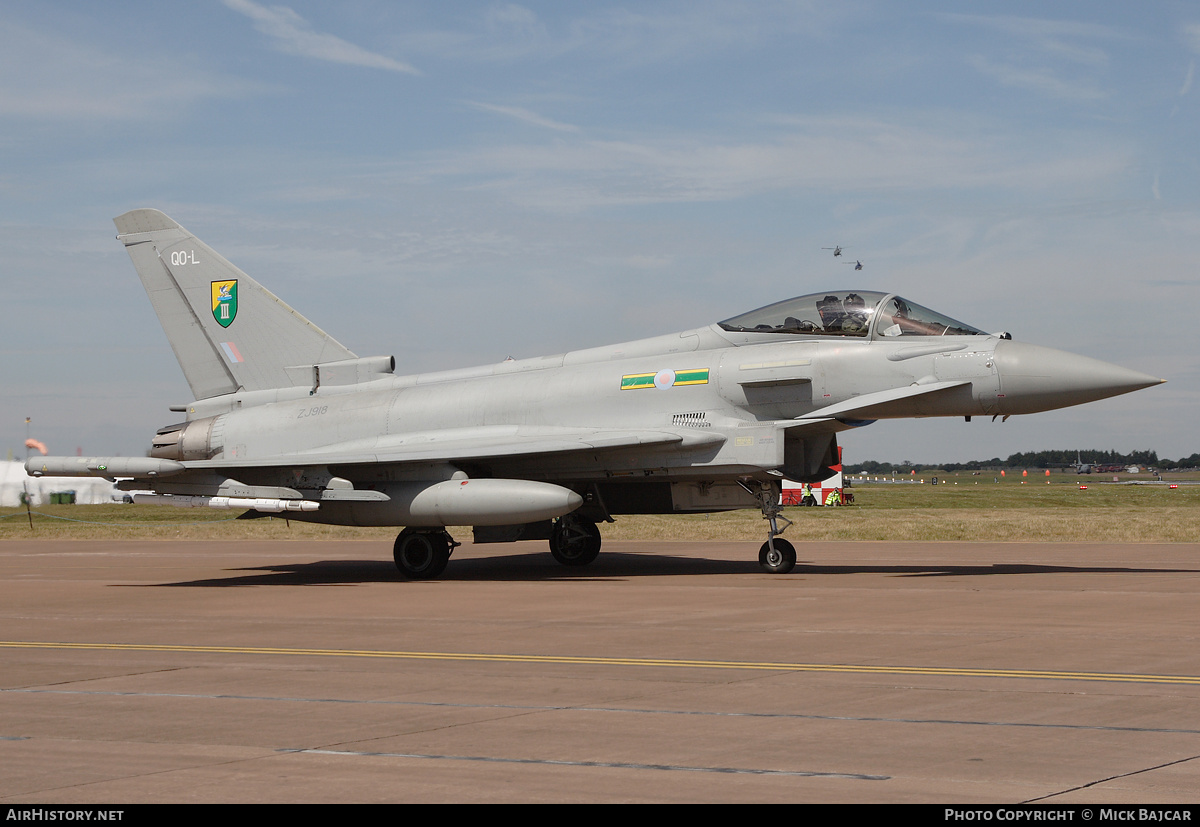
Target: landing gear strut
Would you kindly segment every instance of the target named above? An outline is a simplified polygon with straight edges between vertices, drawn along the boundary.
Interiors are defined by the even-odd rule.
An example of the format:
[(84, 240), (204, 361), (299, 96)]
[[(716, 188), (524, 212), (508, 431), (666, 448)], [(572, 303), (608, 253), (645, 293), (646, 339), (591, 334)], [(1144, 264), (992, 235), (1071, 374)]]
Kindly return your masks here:
[(594, 522), (572, 515), (567, 515), (556, 520), (552, 528), (549, 544), (551, 552), (555, 560), (566, 566), (586, 566), (595, 560), (601, 548), (601, 537), (600, 530)]
[[(758, 500), (764, 518), (769, 521), (768, 540), (760, 547), (759, 558), (760, 565), (768, 572), (774, 574), (786, 574), (794, 568), (797, 559), (794, 546), (780, 536), (793, 523), (782, 515), (779, 486), (770, 483), (750, 481), (738, 483)], [(785, 524), (781, 530), (778, 526), (778, 520)]]
[(405, 528), (398, 536), (394, 545), (394, 561), (401, 574), (410, 579), (420, 580), (437, 578), (444, 570), (454, 547), (459, 546), (444, 529), (425, 529)]

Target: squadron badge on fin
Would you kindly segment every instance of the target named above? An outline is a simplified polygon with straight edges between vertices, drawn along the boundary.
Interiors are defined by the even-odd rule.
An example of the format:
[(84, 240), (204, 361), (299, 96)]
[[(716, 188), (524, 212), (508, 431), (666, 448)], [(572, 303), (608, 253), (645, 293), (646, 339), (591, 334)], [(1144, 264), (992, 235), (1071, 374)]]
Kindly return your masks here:
[(212, 310), (214, 318), (223, 328), (228, 328), (236, 317), (238, 309), (237, 286), (237, 279), (211, 282), (212, 298)]

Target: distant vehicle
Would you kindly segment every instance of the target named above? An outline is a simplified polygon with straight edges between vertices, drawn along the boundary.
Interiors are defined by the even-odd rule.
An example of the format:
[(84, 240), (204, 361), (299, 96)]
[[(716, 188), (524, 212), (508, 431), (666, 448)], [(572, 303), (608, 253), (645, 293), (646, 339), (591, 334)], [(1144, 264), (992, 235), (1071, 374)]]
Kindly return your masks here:
[(38, 457), (25, 462), (31, 475), (117, 477), (136, 502), (241, 509), (336, 525), (405, 526), (394, 542), (394, 561), (404, 576), (422, 579), (439, 577), (456, 545), (445, 526), (474, 526), (476, 543), (547, 539), (554, 559), (569, 567), (589, 564), (601, 550), (600, 524), (618, 515), (760, 509), (769, 526), (758, 560), (772, 574), (793, 569), (796, 549), (780, 536), (789, 523), (780, 513), (781, 480), (815, 483), (829, 478), (838, 459), (836, 433), (884, 419), (941, 416), (1004, 416), (1050, 410), (1127, 393), (1162, 381), (1144, 373), (985, 332), (889, 292), (834, 290), (792, 298), (698, 328), (616, 345), (422, 375), (394, 376), (394, 356), (358, 357), (160, 211), (139, 208), (114, 220), (194, 395), (194, 402), (171, 408), (187, 418), (157, 430), (149, 457)]
[(1091, 464), (1082, 462), (1080, 452), (1077, 451), (1077, 461), (1071, 466), (1075, 468), (1077, 474), (1089, 474), (1093, 473), (1093, 465)]
[(827, 250), (833, 250), (833, 257), (840, 257), (844, 249), (840, 246), (828, 247), (824, 247), (820, 249)]

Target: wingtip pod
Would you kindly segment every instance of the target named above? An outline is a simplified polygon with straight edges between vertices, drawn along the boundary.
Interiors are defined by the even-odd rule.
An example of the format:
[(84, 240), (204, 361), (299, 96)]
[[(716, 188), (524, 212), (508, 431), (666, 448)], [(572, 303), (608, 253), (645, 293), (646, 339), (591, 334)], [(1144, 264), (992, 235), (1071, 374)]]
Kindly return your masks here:
[(122, 477), (143, 478), (164, 477), (179, 473), (187, 469), (182, 463), (166, 459), (130, 457), (39, 457), (26, 460), (25, 469), (30, 476), (75, 477), (96, 477), (109, 478)]

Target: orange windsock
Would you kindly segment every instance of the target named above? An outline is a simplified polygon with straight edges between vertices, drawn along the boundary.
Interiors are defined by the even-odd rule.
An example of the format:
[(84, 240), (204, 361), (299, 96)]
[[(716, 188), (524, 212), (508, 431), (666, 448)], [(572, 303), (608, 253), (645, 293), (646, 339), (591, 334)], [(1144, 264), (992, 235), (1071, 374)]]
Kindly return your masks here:
[(47, 455), (48, 451), (45, 445), (41, 441), (30, 438), (25, 440), (25, 447), (29, 449), (36, 449), (43, 455)]

